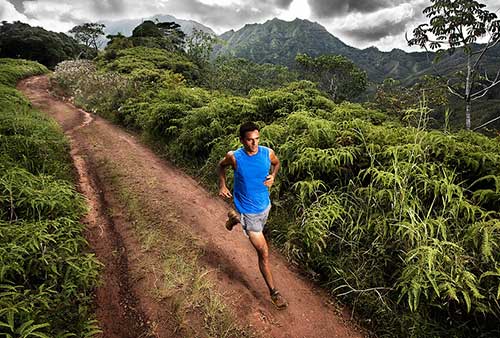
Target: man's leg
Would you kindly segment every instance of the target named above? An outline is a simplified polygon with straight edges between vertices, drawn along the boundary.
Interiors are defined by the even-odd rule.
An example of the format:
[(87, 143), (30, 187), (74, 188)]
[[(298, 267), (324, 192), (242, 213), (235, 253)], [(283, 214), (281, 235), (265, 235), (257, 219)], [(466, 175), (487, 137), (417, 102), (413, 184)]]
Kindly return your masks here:
[(269, 258), (269, 252), (267, 242), (262, 232), (258, 232), (248, 231), (247, 233), (252, 244), (256, 250), (258, 255), (258, 259), (259, 267), (260, 271), (263, 276), (267, 286), (271, 292), (275, 289), (272, 274), (270, 269)]
[(267, 242), (262, 232), (246, 231), (252, 244), (256, 250), (258, 255), (259, 265), (260, 272), (263, 276), (270, 293), (271, 300), (275, 306), (279, 309), (283, 309), (289, 306), (287, 302), (279, 292), (275, 288), (271, 271), (269, 261), (269, 252)]

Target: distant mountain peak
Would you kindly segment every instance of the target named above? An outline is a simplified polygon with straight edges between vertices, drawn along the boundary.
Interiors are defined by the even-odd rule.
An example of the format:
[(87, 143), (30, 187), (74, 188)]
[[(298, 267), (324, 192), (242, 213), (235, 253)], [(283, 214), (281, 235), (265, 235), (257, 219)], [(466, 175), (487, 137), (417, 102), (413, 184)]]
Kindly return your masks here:
[(296, 53), (307, 53), (312, 56), (316, 56), (326, 53), (331, 50), (340, 50), (345, 51), (351, 48), (327, 31), (326, 28), (319, 24), (308, 20), (296, 18), (291, 21), (286, 21), (278, 18), (274, 18), (262, 23), (247, 24), (237, 31), (229, 31), (222, 34), (220, 38), (226, 40), (227, 44), (218, 49), (217, 54), (229, 54), (249, 59), (259, 63), (265, 63), (280, 64), (290, 66), (294, 65)]
[(258, 63), (269, 63), (294, 67), (296, 54), (305, 53), (313, 57), (328, 54), (336, 54), (345, 56), (366, 71), (370, 81), (380, 82), (387, 76), (399, 79), (403, 79), (415, 76), (429, 68), (430, 64), (428, 59), (421, 53), (414, 53), (410, 54), (398, 49), (388, 52), (381, 52), (378, 48), (373, 46), (362, 50), (349, 46), (333, 35), (321, 24), (304, 19), (296, 18), (290, 22), (278, 18), (274, 18), (262, 23), (248, 24), (236, 31), (232, 30), (220, 35), (221, 39), (225, 40), (226, 44), (217, 49), (217, 55), (227, 54), (248, 59)]

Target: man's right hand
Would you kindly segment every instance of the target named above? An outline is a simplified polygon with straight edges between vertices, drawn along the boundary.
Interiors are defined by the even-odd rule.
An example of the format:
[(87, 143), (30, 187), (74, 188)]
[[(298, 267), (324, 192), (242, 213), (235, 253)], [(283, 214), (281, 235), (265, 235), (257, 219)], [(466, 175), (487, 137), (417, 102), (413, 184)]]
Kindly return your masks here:
[(231, 192), (229, 190), (226, 186), (221, 186), (219, 190), (219, 196), (223, 197), (224, 198), (231, 198), (232, 196)]

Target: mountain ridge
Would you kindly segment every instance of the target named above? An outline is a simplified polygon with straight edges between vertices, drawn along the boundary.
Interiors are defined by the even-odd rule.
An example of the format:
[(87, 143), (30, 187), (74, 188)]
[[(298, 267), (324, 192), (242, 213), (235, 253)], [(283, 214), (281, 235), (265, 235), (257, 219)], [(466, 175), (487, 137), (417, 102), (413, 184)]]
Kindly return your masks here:
[[(263, 23), (249, 23), (237, 30), (232, 29), (218, 35), (209, 27), (194, 20), (179, 19), (171, 15), (155, 15), (144, 19), (132, 19), (113, 21), (104, 21), (106, 34), (115, 34), (119, 32), (125, 35), (131, 35), (133, 29), (145, 20), (174, 21), (181, 25), (181, 29), (189, 36), (195, 28), (216, 36), (225, 41), (225, 44), (217, 45), (214, 49), (214, 55), (226, 54), (247, 59), (257, 63), (268, 63), (282, 65), (292, 68), (295, 66), (295, 56), (299, 53), (304, 53), (314, 57), (325, 54), (339, 54), (348, 58), (361, 68), (366, 71), (370, 81), (378, 83), (389, 77), (399, 80), (406, 85), (414, 83), (420, 76), (435, 73), (433, 63), (435, 53), (423, 51), (408, 52), (398, 48), (394, 48), (390, 51), (382, 51), (374, 45), (363, 49), (350, 46), (332, 34), (323, 26), (317, 22), (299, 18), (289, 21), (273, 18)], [(457, 53), (451, 56), (445, 56), (439, 66), (444, 73), (450, 72), (452, 68), (464, 60)], [(495, 64), (500, 64), (500, 45), (494, 48), (492, 53), (485, 55), (485, 69), (493, 70)]]
[(375, 82), (380, 82), (388, 76), (402, 80), (412, 74), (429, 68), (432, 58), (427, 57), (427, 52), (408, 52), (396, 48), (388, 52), (380, 51), (376, 46), (360, 49), (348, 45), (332, 34), (323, 26), (319, 23), (297, 18), (291, 21), (285, 21), (274, 17), (262, 24), (248, 24), (236, 31), (230, 30), (218, 36), (226, 41), (226, 45), (218, 48), (217, 54), (228, 54), (249, 59), (258, 63), (268, 63), (285, 65), (293, 68), (296, 53), (305, 53), (313, 57), (325, 54), (339, 54), (347, 57), (367, 72), (369, 79)]

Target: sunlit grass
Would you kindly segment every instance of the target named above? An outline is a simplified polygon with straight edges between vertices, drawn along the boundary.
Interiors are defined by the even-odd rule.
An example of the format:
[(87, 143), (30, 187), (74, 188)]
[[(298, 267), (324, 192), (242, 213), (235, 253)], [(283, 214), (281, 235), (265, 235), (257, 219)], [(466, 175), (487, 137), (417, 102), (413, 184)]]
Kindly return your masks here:
[[(209, 276), (213, 271), (207, 269), (200, 263), (201, 251), (197, 244), (198, 240), (182, 227), (186, 226), (177, 222), (175, 212), (172, 210), (172, 219), (159, 220), (152, 216), (153, 210), (150, 210), (146, 201), (129, 187), (125, 184), (125, 175), (118, 167), (108, 160), (101, 162), (102, 171), (116, 192), (120, 201), (126, 208), (128, 215), (142, 246), (143, 253), (149, 255), (157, 255), (154, 266), (143, 266), (145, 272), (153, 274), (155, 281), (155, 288), (151, 290), (151, 295), (159, 300), (167, 300), (170, 305), (169, 311), (177, 323), (178, 329), (188, 332), (194, 327), (203, 327), (208, 337), (251, 337), (252, 335), (248, 330), (240, 327), (231, 311), (225, 304), (222, 296), (218, 293), (217, 287)], [(194, 332), (193, 334), (203, 336), (203, 332)]]

